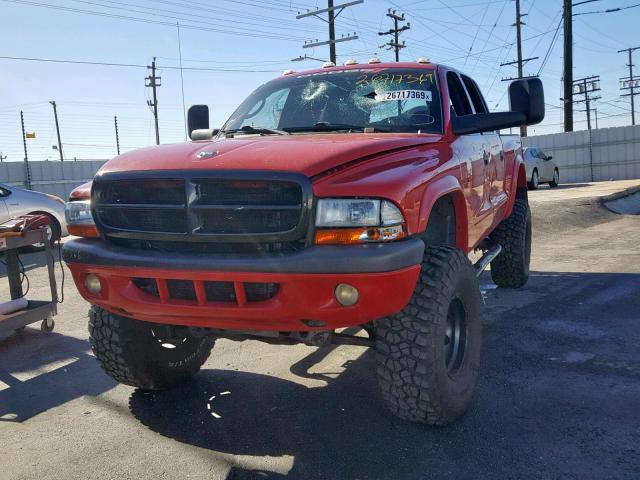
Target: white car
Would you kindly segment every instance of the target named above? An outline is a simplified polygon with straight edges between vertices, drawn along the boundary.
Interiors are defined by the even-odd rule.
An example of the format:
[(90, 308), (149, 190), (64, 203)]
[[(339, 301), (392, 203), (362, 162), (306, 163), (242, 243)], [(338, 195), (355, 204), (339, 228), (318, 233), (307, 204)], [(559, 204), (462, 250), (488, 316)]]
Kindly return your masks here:
[(552, 160), (552, 156), (547, 156), (542, 150), (532, 147), (528, 147), (524, 149), (524, 159), (527, 177), (529, 185), (529, 189), (536, 190), (541, 183), (548, 183), (553, 189), (559, 185), (559, 168)]
[(49, 235), (52, 242), (68, 235), (65, 220), (65, 201), (58, 197), (53, 195), (23, 189), (7, 185), (0, 183), (0, 223), (21, 215), (36, 214), (43, 214), (48, 216), (51, 221), (51, 225)]

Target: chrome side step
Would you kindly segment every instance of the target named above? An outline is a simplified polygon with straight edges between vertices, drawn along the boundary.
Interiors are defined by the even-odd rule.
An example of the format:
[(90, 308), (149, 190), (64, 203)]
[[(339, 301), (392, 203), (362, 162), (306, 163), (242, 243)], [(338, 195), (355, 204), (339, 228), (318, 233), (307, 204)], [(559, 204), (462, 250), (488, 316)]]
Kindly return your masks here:
[(501, 245), (497, 244), (487, 250), (478, 261), (474, 264), (474, 268), (476, 272), (476, 276), (479, 277), (486, 268), (490, 262), (494, 259), (501, 253), (502, 249)]

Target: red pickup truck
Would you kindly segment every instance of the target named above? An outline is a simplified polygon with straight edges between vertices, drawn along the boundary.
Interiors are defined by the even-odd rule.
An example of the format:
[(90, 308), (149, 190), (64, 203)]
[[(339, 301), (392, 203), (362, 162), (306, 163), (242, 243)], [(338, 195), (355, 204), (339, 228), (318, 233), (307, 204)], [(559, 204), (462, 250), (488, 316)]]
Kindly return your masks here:
[[(220, 130), (210, 129), (208, 107), (192, 106), (187, 117), (192, 142), (140, 149), (120, 155), (103, 166), (91, 184), (74, 190), (66, 209), (69, 232), (82, 238), (67, 241), (62, 252), (82, 296), (91, 304), (89, 328), (93, 352), (107, 373), (120, 382), (145, 389), (167, 389), (195, 374), (207, 359), (217, 338), (256, 339), (279, 344), (303, 343), (317, 345), (331, 343), (373, 346), (377, 352), (377, 375), (384, 400), (396, 415), (415, 422), (444, 425), (462, 414), (470, 403), (478, 375), (481, 341), (481, 297), (477, 277), (490, 261), (492, 278), (500, 287), (520, 287), (527, 282), (531, 243), (531, 225), (526, 176), (518, 137), (500, 137), (498, 130), (540, 122), (544, 117), (544, 93), (539, 79), (520, 79), (509, 85), (510, 111), (491, 113), (475, 81), (453, 69), (427, 62), (381, 63), (375, 59), (366, 64), (326, 65), (320, 69), (297, 73), (289, 71), (256, 89), (238, 108)], [(483, 252), (475, 266), (467, 257), (474, 250)]]

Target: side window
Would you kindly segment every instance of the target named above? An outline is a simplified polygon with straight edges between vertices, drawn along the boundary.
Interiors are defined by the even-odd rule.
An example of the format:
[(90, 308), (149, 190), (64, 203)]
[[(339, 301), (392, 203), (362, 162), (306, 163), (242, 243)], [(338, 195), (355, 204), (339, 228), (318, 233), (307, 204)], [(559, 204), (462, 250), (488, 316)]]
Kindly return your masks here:
[(449, 72), (447, 75), (447, 83), (451, 104), (457, 116), (462, 116), (472, 114), (473, 112), (468, 98), (466, 92), (458, 75), (453, 72)]
[(462, 75), (462, 79), (471, 99), (474, 108), (476, 113), (488, 113), (488, 109), (485, 101), (476, 83), (470, 78), (466, 76)]
[(538, 153), (537, 149), (533, 148), (531, 148), (528, 150), (531, 158), (536, 158), (538, 157)]
[(543, 151), (539, 150), (537, 150), (538, 156), (540, 159), (544, 160), (548, 157), (547, 156)]

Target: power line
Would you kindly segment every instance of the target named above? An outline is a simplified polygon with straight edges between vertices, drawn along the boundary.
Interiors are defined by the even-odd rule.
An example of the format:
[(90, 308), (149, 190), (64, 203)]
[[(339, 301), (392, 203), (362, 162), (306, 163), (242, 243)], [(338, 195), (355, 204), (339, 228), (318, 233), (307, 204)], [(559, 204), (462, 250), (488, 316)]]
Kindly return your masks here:
[[(624, 7), (611, 8), (609, 9), (596, 11), (582, 12), (574, 14), (572, 15), (574, 16), (589, 15), (593, 14), (612, 13), (621, 11), (634, 8), (640, 7), (640, 3), (639, 3), (637, 4), (636, 4)], [(586, 2), (580, 2), (583, 3), (588, 3)], [(575, 4), (573, 5), (577, 5), (579, 4)]]
[[(115, 19), (122, 20), (132, 21), (150, 24), (175, 27), (175, 23), (168, 21), (163, 21), (105, 12), (101, 12), (94, 10), (89, 10), (48, 4), (34, 1), (22, 0), (0, 0), (4, 2), (18, 4), (40, 7), (73, 13), (77, 13)], [(279, 40), (300, 41), (300, 37), (289, 37), (270, 33), (257, 35), (249, 29), (243, 29), (229, 30), (211, 27), (205, 27), (189, 24), (183, 24), (182, 27), (186, 29), (226, 34), (249, 37)]]
[[(42, 62), (70, 64), (78, 64), (102, 66), (124, 67), (133, 68), (147, 68), (147, 65), (141, 64), (131, 64), (95, 61), (83, 61), (63, 59), (58, 59), (31, 57), (0, 56), (0, 59), (13, 60)], [(225, 73), (271, 73), (278, 72), (278, 70), (261, 70), (249, 69), (227, 68), (216, 68), (194, 67), (184, 67), (181, 69), (188, 71), (207, 71)], [(180, 66), (163, 66), (164, 69), (173, 70), (180, 70)], [(0, 0), (1, 1), (8, 1), (6, 0)]]
[(536, 76), (539, 76), (542, 72), (547, 63), (548, 60), (557, 40), (561, 25), (563, 24), (563, 20), (562, 16), (561, 16), (551, 41), (548, 49), (545, 55)]

